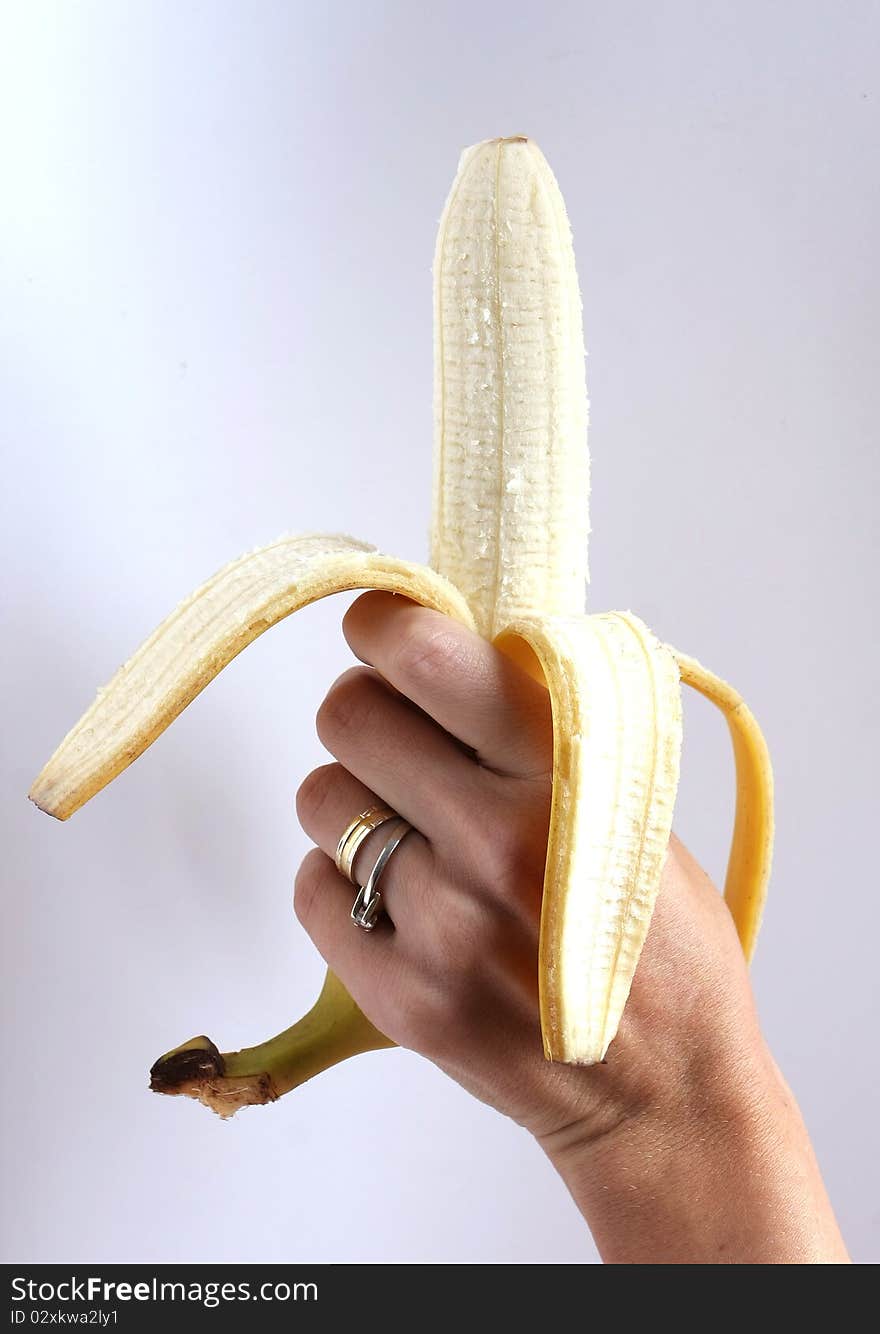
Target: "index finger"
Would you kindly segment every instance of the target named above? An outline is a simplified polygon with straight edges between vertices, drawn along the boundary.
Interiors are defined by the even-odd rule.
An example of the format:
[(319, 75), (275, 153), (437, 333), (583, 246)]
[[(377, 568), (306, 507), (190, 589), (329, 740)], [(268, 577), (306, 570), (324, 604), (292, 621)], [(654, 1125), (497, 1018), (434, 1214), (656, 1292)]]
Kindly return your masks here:
[(552, 769), (552, 720), (548, 691), (485, 639), (453, 619), (397, 594), (372, 590), (357, 598), (343, 619), (343, 632), (353, 652), (457, 739), (474, 750), (479, 762), (497, 772), (520, 777), (546, 776)]

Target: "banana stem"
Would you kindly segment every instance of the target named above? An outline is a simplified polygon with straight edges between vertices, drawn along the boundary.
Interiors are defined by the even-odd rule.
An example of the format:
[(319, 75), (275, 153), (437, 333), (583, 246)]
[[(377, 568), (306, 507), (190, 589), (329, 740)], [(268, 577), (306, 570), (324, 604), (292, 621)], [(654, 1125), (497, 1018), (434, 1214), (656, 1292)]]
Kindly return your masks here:
[(226, 1119), (243, 1106), (267, 1104), (337, 1063), (364, 1052), (396, 1045), (371, 1024), (333, 973), (328, 971), (321, 993), (312, 1009), (296, 1024), (262, 1044), (231, 1053), (221, 1053), (212, 1041), (202, 1035), (163, 1055), (150, 1069), (152, 1091), (194, 1098)]

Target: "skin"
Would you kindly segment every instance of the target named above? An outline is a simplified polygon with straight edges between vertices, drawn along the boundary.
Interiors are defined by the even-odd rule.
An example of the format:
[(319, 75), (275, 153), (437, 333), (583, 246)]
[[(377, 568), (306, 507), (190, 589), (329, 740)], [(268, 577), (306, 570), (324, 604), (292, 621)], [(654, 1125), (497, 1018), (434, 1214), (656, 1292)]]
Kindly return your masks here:
[[(712, 883), (676, 837), (672, 838), (653, 919), (618, 1036), (601, 1066), (578, 1067), (547, 1063), (541, 1049), (536, 962), (552, 771), (552, 727), (547, 692), (494, 648), (456, 622), (395, 595), (372, 591), (357, 599), (343, 621), (344, 636), (360, 662), (334, 683), (317, 714), (317, 735), (336, 761), (312, 771), (296, 795), (300, 823), (317, 847), (305, 857), (295, 880), (295, 910), (309, 936), (370, 1019), (396, 1042), (426, 1056), (477, 1097), (514, 1119), (534, 1136), (572, 1193), (604, 1260), (611, 1263), (845, 1263), (848, 1259), (799, 1110), (761, 1035), (746, 969), (729, 913)], [(353, 890), (332, 862), (339, 835), (358, 810), (386, 802), (415, 826), (395, 852), (381, 881), (385, 915), (369, 935), (351, 924)], [(354, 870), (361, 883), (388, 833), (378, 829), (360, 848)]]

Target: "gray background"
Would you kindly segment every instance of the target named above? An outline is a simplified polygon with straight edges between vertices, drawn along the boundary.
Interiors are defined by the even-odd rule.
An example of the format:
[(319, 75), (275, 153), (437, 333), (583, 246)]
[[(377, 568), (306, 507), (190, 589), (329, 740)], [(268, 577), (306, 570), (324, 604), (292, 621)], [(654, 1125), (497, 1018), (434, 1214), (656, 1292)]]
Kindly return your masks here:
[[(426, 556), (430, 474), (431, 336), (430, 263), (437, 219), (462, 146), (481, 138), (527, 131), (540, 142), (559, 178), (572, 218), (585, 304), (594, 466), (591, 606), (636, 608), (661, 635), (728, 675), (752, 702), (772, 745), (778, 789), (778, 854), (754, 976), (766, 1032), (803, 1108), (848, 1240), (857, 1259), (877, 1258), (878, 1172), (876, 789), (878, 298), (878, 6), (874, 3), (468, 3), (3, 4), (0, 47), (3, 514), (3, 1258), (22, 1261), (298, 1260), (583, 1261), (596, 1256), (566, 1193), (529, 1139), (410, 1053), (375, 1054), (332, 1071), (276, 1106), (223, 1124), (197, 1107), (148, 1095), (146, 1067), (166, 1047), (206, 1029), (227, 1048), (257, 1040), (299, 1015), (317, 991), (323, 966), (289, 910), (293, 873), (308, 845), (292, 813), (296, 784), (322, 757), (312, 717), (329, 683), (350, 661), (338, 628), (345, 598), (310, 609), (253, 645), (138, 764), (66, 826), (43, 817), (23, 799), (34, 773), (104, 680), (181, 596), (233, 555), (296, 528), (350, 531), (414, 559)], [(678, 830), (716, 876), (724, 866), (733, 780), (723, 725), (707, 706), (690, 701)]]

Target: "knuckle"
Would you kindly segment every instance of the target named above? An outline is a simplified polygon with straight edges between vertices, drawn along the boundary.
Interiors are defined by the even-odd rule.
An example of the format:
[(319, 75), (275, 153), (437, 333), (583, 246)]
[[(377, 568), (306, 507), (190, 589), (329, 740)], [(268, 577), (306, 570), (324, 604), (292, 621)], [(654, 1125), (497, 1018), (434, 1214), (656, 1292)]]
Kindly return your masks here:
[(475, 831), (474, 842), (475, 865), (484, 884), (492, 891), (503, 890), (513, 879), (522, 875), (525, 852), (523, 841), (509, 821), (501, 818), (482, 822)]
[(424, 976), (408, 987), (405, 1002), (401, 1009), (397, 1026), (400, 1044), (413, 1050), (423, 1052), (436, 1050), (438, 1038), (446, 1022), (445, 1003), (441, 989), (430, 979)]
[(313, 914), (313, 908), (323, 880), (326, 859), (319, 849), (313, 849), (304, 858), (296, 874), (294, 888), (294, 909), (298, 920), (308, 931), (308, 924)]
[(451, 980), (447, 973), (424, 976), (415, 988), (411, 987), (407, 999), (406, 1011), (401, 1021), (403, 1044), (434, 1059), (442, 1059), (460, 1051), (468, 1039), (466, 1035), (480, 1022), (480, 1013), (485, 1010), (486, 994), (484, 986), (472, 977), (457, 976)]
[(319, 707), (316, 717), (316, 723), (319, 739), (324, 741), (345, 732), (358, 723), (362, 723), (369, 711), (374, 682), (371, 668), (355, 667), (342, 674), (332, 686)]
[(533, 930), (540, 913), (545, 875), (546, 845), (535, 846), (527, 839), (499, 823), (476, 834), (470, 848), (471, 857), (467, 874), (468, 898), (455, 906), (458, 922), (452, 924), (457, 960), (467, 967), (480, 968), (480, 958), (493, 957), (509, 943), (508, 936), (511, 931)]
[(310, 772), (301, 783), (296, 794), (296, 810), (301, 823), (305, 821), (311, 824), (317, 818), (337, 783), (341, 766), (335, 763), (321, 766)]
[(492, 898), (510, 902), (512, 897), (519, 898), (523, 886), (533, 883), (543, 885), (546, 863), (549, 823), (549, 805), (528, 800), (498, 805), (490, 817), (478, 823), (473, 830), (473, 865), (480, 882)]
[(460, 644), (454, 632), (445, 626), (425, 622), (420, 618), (403, 640), (396, 653), (394, 664), (396, 674), (402, 682), (429, 683), (450, 673), (460, 663)]
[(484, 985), (476, 982), (471, 978), (462, 978), (447, 1000), (443, 1017), (442, 1030), (436, 1034), (435, 1041), (442, 1043), (449, 1042), (459, 1046), (462, 1032), (472, 1034), (478, 1030), (485, 1014), (487, 995)]
[(495, 935), (492, 908), (481, 895), (466, 886), (447, 899), (447, 905), (443, 913), (426, 918), (422, 925), (425, 965), (439, 979), (444, 980), (443, 995), (445, 1002), (452, 1003), (458, 989), (472, 978), (482, 974), (486, 959), (491, 956)]

